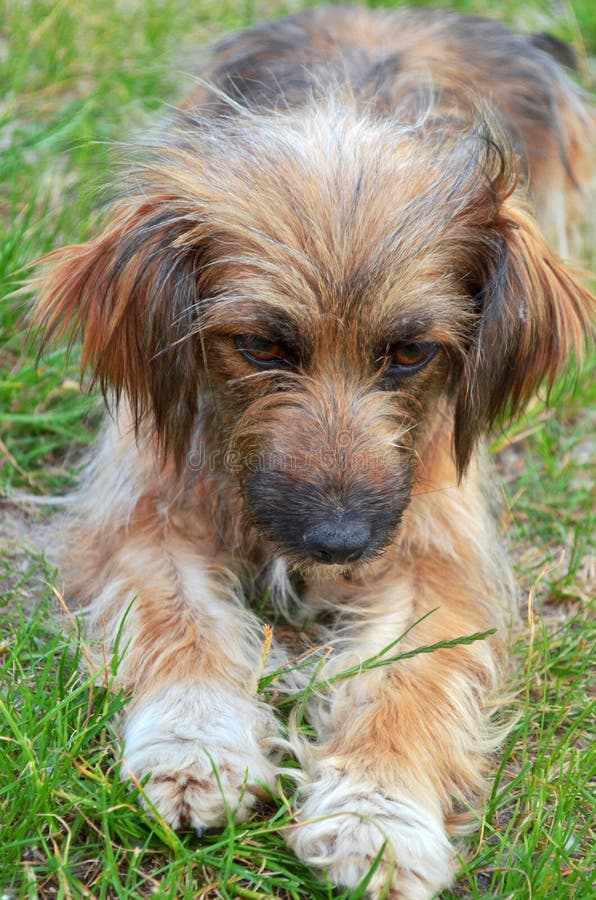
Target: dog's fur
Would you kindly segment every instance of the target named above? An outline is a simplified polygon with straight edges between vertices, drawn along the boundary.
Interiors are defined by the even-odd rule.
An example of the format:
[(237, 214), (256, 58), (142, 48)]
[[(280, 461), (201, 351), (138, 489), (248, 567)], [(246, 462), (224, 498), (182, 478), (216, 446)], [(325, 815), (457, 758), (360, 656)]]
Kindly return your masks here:
[[(131, 696), (123, 724), (125, 764), (138, 780), (151, 773), (145, 792), (168, 823), (203, 829), (226, 822), (225, 803), (241, 818), (250, 810), (259, 781), (273, 786), (282, 741), (272, 709), (255, 695), (261, 668), (262, 628), (250, 605), (269, 589), (280, 604), (321, 612), (330, 652), (316, 679), (323, 682), (373, 657), (386, 661), (312, 693), (309, 711), (319, 741), (295, 746), (302, 764), (300, 800), (289, 839), (297, 854), (345, 887), (357, 886), (387, 840), (369, 892), (418, 900), (451, 883), (455, 869), (450, 834), (460, 809), (480, 799), (500, 729), (490, 722), (491, 704), (501, 682), (514, 587), (493, 523), (482, 438), (497, 419), (520, 408), (545, 378), (549, 383), (582, 341), (593, 299), (543, 238), (534, 218), (565, 255), (589, 161), (591, 115), (544, 40), (519, 37), (497, 23), (424, 10), (371, 11), (343, 8), (313, 11), (238, 35), (218, 45), (200, 84), (130, 173), (104, 232), (88, 244), (57, 250), (42, 273), (37, 318), (47, 335), (82, 334), (83, 360), (107, 395), (113, 414), (80, 496), (64, 556), (69, 595), (85, 607), (88, 630), (106, 652), (124, 650), (116, 682)], [(420, 654), (410, 650), (494, 629), (492, 637)], [(254, 360), (252, 335), (275, 356), (272, 368)]]

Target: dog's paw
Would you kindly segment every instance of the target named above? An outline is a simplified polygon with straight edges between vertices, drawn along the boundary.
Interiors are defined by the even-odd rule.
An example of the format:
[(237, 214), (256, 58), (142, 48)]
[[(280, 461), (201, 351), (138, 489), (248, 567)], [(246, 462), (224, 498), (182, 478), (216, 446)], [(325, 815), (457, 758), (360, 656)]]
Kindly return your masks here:
[(225, 826), (230, 814), (236, 821), (244, 821), (262, 790), (262, 783), (272, 786), (274, 781), (274, 768), (264, 756), (253, 754), (249, 756), (241, 751), (234, 753), (222, 748), (193, 741), (193, 748), (182, 742), (175, 744), (156, 744), (152, 750), (141, 757), (138, 753), (126, 762), (136, 778), (142, 778), (150, 772), (150, 778), (143, 789), (149, 808), (154, 807), (162, 818), (174, 829), (189, 826), (201, 834), (208, 828)]
[(200, 835), (206, 828), (225, 826), (230, 814), (238, 821), (245, 819), (258, 798), (263, 795), (263, 785), (274, 787), (276, 774), (275, 764), (266, 755), (278, 745), (277, 732), (272, 712), (253, 701), (235, 702), (229, 697), (210, 697), (196, 693), (176, 694), (170, 689), (168, 696), (138, 705), (126, 719), (123, 730), (124, 744), (123, 776), (139, 782), (150, 776), (143, 790), (147, 803), (173, 828), (192, 826)]
[(409, 802), (390, 798), (329, 768), (303, 791), (305, 798), (297, 817), (297, 826), (290, 830), (288, 841), (298, 856), (313, 867), (324, 869), (333, 884), (353, 890), (363, 881), (384, 845), (382, 858), (368, 885), (367, 894), (370, 898), (387, 897), (393, 900), (429, 900), (440, 890), (451, 885), (457, 867), (454, 851), (446, 836), (441, 822)]

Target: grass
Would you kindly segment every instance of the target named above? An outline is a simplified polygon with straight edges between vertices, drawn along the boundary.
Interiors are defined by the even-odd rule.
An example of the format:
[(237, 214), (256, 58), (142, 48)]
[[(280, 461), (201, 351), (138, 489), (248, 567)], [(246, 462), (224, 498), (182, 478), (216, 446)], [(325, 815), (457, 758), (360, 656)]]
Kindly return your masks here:
[[(79, 388), (76, 354), (67, 364), (64, 348), (54, 349), (38, 366), (33, 345), (25, 340), (27, 304), (11, 295), (23, 266), (55, 245), (85, 239), (97, 218), (97, 207), (122, 143), (153, 120), (164, 98), (173, 102), (190, 82), (182, 77), (195, 63), (194, 48), (224, 31), (261, 17), (298, 9), (306, 3), (158, 0), (148, 2), (7, 0), (0, 22), (0, 83), (6, 85), (0, 111), (0, 491), (54, 492), (73, 483), (81, 450), (93, 440), (99, 419), (99, 402)], [(320, 899), (340, 895), (298, 863), (283, 843), (282, 832), (291, 825), (292, 782), (288, 780), (273, 811), (199, 840), (191, 834), (178, 834), (141, 811), (132, 792), (119, 780), (113, 721), (124, 700), (84, 674), (83, 645), (69, 631), (56, 628), (56, 574), (29, 545), (27, 520), (7, 503), (0, 528), (0, 897), (69, 897), (259, 898), (267, 896)], [(591, 497), (588, 464), (593, 449), (594, 367), (570, 387), (557, 389), (551, 408), (537, 400), (520, 423), (495, 440), (508, 503), (504, 526), (510, 532), (528, 612), (526, 629), (516, 648), (520, 664), (517, 724), (502, 755), (488, 808), (472, 843), (453, 897), (526, 898), (592, 898), (593, 810), (589, 788), (594, 767), (589, 728), (595, 723), (589, 699), (590, 651), (596, 637), (590, 602)], [(495, 15), (575, 41), (583, 60), (596, 51), (596, 10), (592, 2), (503, 2), (463, 0), (450, 6)]]

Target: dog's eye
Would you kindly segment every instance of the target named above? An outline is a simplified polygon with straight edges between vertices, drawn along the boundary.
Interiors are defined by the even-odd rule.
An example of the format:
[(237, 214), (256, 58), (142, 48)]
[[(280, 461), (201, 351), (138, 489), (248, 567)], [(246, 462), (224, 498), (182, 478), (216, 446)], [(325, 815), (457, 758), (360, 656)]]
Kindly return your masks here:
[(291, 367), (291, 363), (287, 358), (287, 352), (285, 347), (279, 342), (271, 341), (256, 335), (242, 335), (235, 339), (236, 347), (248, 361), (262, 369), (268, 369), (287, 368)]
[(434, 343), (417, 342), (417, 343), (402, 344), (392, 347), (387, 355), (387, 367), (385, 371), (385, 377), (394, 377), (403, 378), (414, 374), (423, 368), (435, 356), (440, 346)]

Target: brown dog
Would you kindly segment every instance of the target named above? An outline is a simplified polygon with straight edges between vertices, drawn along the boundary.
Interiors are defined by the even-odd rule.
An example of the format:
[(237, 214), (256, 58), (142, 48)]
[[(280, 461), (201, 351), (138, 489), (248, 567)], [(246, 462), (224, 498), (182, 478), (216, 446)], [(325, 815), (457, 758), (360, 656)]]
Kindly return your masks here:
[[(545, 378), (550, 381), (581, 342), (593, 299), (544, 241), (530, 206), (561, 253), (566, 251), (571, 206), (587, 164), (591, 119), (576, 89), (540, 41), (519, 37), (494, 22), (422, 10), (372, 11), (343, 8), (314, 11), (236, 36), (216, 47), (202, 83), (129, 176), (104, 232), (89, 244), (57, 250), (43, 275), (37, 315), (47, 334), (82, 333), (84, 362), (107, 394), (113, 415), (83, 488), (63, 558), (71, 596), (84, 605), (89, 633), (109, 651), (124, 649), (117, 682), (131, 697), (123, 724), (125, 764), (138, 780), (151, 773), (146, 794), (167, 822), (203, 829), (225, 823), (225, 801), (240, 817), (248, 813), (257, 783), (274, 784), (281, 740), (273, 710), (256, 696), (263, 631), (250, 605), (269, 589), (280, 604), (324, 611), (330, 652), (316, 679), (323, 682), (374, 657), (377, 663), (312, 694), (310, 715), (319, 742), (295, 747), (303, 766), (300, 802), (290, 840), (297, 854), (348, 888), (358, 885), (386, 840), (385, 854), (369, 888), (371, 895), (426, 899), (453, 880), (454, 854), (448, 835), (455, 803), (474, 804), (484, 792), (488, 756), (501, 738), (487, 713), (501, 677), (514, 588), (492, 521), (482, 439), (495, 419), (519, 408)], [(494, 629), (493, 637), (417, 655), (414, 649)]]

